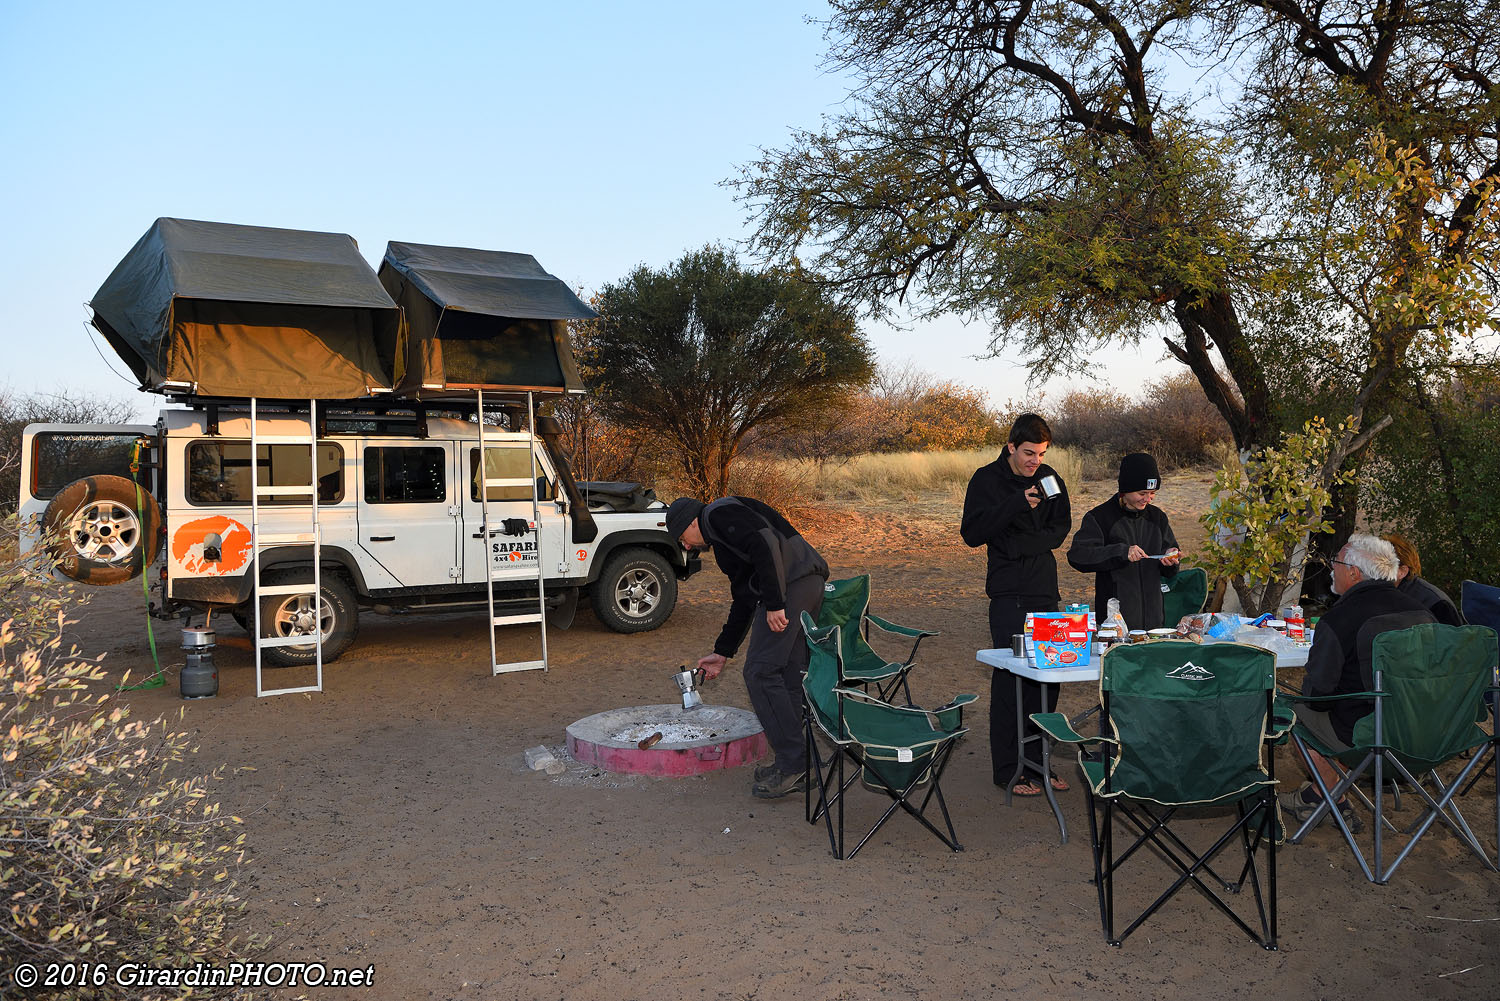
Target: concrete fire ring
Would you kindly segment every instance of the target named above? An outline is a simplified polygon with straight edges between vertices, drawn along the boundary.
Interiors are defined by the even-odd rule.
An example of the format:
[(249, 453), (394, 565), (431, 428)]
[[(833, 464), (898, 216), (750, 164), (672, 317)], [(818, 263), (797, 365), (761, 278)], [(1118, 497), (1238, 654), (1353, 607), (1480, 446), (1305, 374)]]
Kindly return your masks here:
[[(704, 705), (685, 713), (679, 703), (610, 709), (581, 719), (566, 727), (567, 750), (576, 759), (612, 772), (667, 776), (687, 776), (750, 764), (769, 753), (764, 731), (753, 713), (735, 707)], [(638, 746), (659, 732), (663, 737), (647, 749)]]

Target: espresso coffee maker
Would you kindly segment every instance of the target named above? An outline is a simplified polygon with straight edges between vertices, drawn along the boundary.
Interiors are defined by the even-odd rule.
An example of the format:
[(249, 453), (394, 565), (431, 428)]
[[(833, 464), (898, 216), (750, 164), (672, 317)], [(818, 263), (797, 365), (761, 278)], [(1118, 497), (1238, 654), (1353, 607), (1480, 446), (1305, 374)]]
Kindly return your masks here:
[(706, 679), (706, 671), (702, 668), (688, 669), (683, 664), (672, 676), (681, 694), (683, 711), (691, 711), (702, 705), (702, 699), (696, 689)]

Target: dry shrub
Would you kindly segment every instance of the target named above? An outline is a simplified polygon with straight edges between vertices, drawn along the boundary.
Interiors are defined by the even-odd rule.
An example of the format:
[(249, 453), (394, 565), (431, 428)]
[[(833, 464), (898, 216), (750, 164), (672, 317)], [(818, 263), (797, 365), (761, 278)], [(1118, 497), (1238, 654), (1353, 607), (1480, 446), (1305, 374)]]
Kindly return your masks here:
[[(1064, 395), (1048, 416), (1057, 444), (1099, 456), (1085, 466), (1092, 479), (1115, 475), (1121, 455), (1136, 451), (1150, 452), (1164, 468), (1199, 465), (1216, 460), (1219, 446), (1231, 440), (1228, 426), (1203, 393), (1193, 374), (1182, 372), (1148, 385), (1139, 401), (1112, 390), (1076, 390)], [(1114, 466), (1107, 474), (1095, 467), (1095, 462)]]
[[(75, 649), (63, 650), (60, 637), (69, 609), (80, 602), (75, 588), (53, 588), (47, 581), (48, 566), (12, 557), (0, 569), (0, 792), (0, 884), (7, 890), (7, 912), (0, 920), (0, 966), (9, 973), (19, 963), (129, 963), (183, 969), (200, 962), (221, 965), (259, 946), (256, 940), (237, 941), (230, 928), (240, 908), (231, 874), (243, 860), (242, 839), (207, 796), (212, 776), (185, 774), (183, 764), (193, 752), (186, 734), (173, 731), (161, 717), (150, 723), (130, 719), (130, 709), (106, 694), (104, 669)], [(182, 997), (187, 988), (126, 988), (91, 981), (51, 996), (79, 999)], [(231, 988), (199, 989), (192, 996), (231, 996)], [(13, 545), (15, 517), (5, 525)]]

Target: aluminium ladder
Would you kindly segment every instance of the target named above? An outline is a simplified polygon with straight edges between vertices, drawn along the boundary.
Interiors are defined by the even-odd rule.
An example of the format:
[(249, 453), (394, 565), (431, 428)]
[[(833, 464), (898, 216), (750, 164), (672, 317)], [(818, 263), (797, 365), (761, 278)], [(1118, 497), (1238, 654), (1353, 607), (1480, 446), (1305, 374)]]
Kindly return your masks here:
[[(481, 535), (486, 572), (492, 675), (539, 669), (545, 672), (548, 668), (546, 620), (545, 572), (541, 541), (541, 524), (535, 472), (538, 466), (535, 433), (528, 434), (528, 475), (524, 478), (490, 478), (489, 471), (483, 389), (476, 389), (479, 448), (478, 474), (482, 517)], [(500, 531), (491, 524), (488, 495), (491, 487), (517, 487), (528, 486), (531, 499), (530, 533), (536, 546), (537, 611), (495, 615), (494, 568), (491, 541)], [(498, 662), (496, 628), (502, 625), (534, 624), (539, 627), (541, 659), (503, 663)], [(528, 429), (535, 431), (534, 394), (529, 390), (526, 394)]]
[[(321, 540), (318, 499), (317, 402), (309, 399), (307, 435), (278, 434), (260, 436), (258, 426), (257, 398), (250, 398), (251, 545), (250, 567), (254, 610), (254, 641), (257, 697), (322, 691), (323, 645), (321, 583)], [(304, 634), (277, 636), (263, 636), (261, 617), (261, 597), (303, 595), (312, 607), (312, 638), (315, 649), (316, 680), (313, 685), (266, 690), (262, 676), (262, 650), (269, 648), (307, 645), (309, 637)], [(309, 483), (305, 485), (260, 485), (258, 448), (261, 443), (303, 445), (309, 448)], [(267, 547), (311, 543), (312, 582), (264, 585), (262, 581), (261, 558)], [(307, 497), (310, 523), (306, 532), (277, 532), (261, 534), (260, 526), (260, 498), (279, 496)], [(304, 504), (277, 508), (283, 511), (301, 510)]]

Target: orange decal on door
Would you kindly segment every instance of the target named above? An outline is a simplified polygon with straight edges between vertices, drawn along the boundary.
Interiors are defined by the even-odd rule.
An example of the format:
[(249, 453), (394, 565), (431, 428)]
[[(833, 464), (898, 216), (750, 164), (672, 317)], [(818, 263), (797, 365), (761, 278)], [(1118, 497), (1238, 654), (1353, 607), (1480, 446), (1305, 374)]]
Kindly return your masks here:
[(172, 557), (186, 573), (201, 576), (217, 576), (236, 573), (244, 569), (250, 560), (251, 542), (249, 528), (242, 523), (224, 516), (213, 516), (186, 522), (173, 533), (171, 543)]

